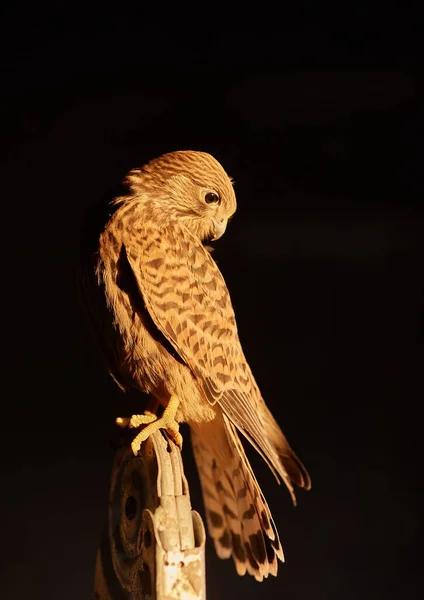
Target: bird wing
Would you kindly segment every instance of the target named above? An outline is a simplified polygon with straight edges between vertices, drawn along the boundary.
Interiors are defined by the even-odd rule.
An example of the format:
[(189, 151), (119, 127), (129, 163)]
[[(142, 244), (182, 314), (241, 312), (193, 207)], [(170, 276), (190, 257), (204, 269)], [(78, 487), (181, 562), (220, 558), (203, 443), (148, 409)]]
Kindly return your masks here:
[(218, 403), (231, 421), (247, 438), (263, 457), (273, 471), (283, 478), (293, 497), (293, 490), (290, 479), (274, 445), (269, 439), (260, 417), (264, 402), (245, 358), (238, 335), (234, 312), (225, 282), (216, 264), (209, 253), (183, 225), (178, 224), (162, 230), (146, 224), (136, 230), (127, 231), (123, 240), (127, 257), (146, 307), (155, 324), (190, 368), (203, 390), (205, 398), (212, 404)]

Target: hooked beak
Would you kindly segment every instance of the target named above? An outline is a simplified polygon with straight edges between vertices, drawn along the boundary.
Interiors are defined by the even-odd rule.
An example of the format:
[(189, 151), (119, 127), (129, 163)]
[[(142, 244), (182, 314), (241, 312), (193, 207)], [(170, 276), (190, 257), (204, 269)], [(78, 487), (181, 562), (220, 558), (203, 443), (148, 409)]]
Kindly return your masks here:
[(227, 225), (227, 220), (222, 218), (222, 222), (218, 222), (214, 219), (213, 218), (214, 232), (214, 237), (212, 238), (212, 242), (220, 238), (225, 232)]

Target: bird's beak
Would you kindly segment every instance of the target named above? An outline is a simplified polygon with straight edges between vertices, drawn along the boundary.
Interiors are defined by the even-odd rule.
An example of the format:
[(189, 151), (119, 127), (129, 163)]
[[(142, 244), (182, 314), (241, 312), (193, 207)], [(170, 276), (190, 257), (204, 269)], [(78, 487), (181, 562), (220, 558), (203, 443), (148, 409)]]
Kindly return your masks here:
[(214, 226), (214, 237), (212, 238), (212, 242), (220, 238), (225, 232), (227, 225), (227, 220), (225, 219), (221, 222), (217, 222), (214, 218), (213, 222)]

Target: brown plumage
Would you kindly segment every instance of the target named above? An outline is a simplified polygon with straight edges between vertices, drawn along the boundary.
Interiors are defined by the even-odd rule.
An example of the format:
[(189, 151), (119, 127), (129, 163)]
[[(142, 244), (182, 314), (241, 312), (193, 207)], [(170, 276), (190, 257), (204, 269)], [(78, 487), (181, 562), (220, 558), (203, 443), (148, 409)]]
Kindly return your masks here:
[[(130, 172), (125, 181), (129, 191), (113, 200), (114, 211), (96, 239), (92, 254), (86, 255), (80, 279), (82, 295), (110, 373), (123, 390), (134, 388), (150, 393), (163, 407), (179, 401), (176, 421), (189, 423), (196, 462), (200, 476), (209, 531), (219, 557), (233, 557), (238, 574), (250, 573), (258, 580), (277, 573), (277, 558), (283, 560), (283, 553), (271, 514), (238, 437), (240, 432), (253, 444), (277, 477), (283, 479), (295, 502), (292, 483), (310, 489), (310, 478), (267, 408), (242, 351), (231, 301), (224, 279), (204, 243), (223, 234), (228, 220), (236, 211), (236, 201), (232, 183), (220, 164), (211, 156), (203, 152), (182, 151), (164, 155), (142, 167)], [(168, 414), (166, 424), (178, 442), (178, 427)], [(137, 451), (140, 441), (132, 447)]]

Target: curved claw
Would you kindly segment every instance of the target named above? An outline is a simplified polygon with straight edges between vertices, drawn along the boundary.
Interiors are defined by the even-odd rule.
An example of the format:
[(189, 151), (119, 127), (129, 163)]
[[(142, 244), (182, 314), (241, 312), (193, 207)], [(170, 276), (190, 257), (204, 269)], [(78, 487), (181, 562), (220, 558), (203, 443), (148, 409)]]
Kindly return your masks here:
[(134, 455), (137, 455), (143, 442), (153, 433), (159, 429), (165, 429), (169, 436), (181, 450), (182, 448), (183, 439), (179, 431), (179, 425), (175, 419), (176, 414), (180, 401), (177, 396), (171, 396), (167, 406), (159, 419), (156, 415), (147, 411), (142, 415), (134, 415), (130, 418), (117, 418), (116, 423), (121, 427), (137, 428), (141, 425), (146, 425), (136, 436), (132, 442), (131, 447)]

